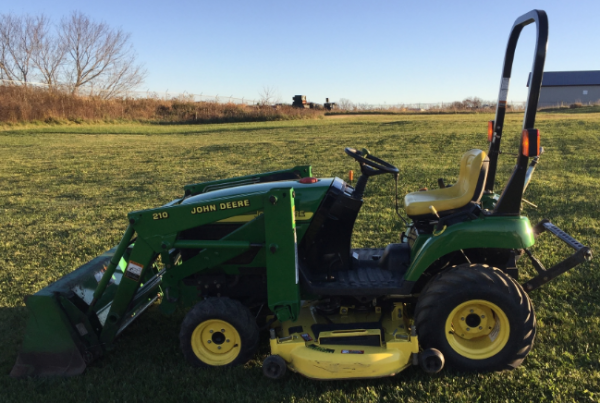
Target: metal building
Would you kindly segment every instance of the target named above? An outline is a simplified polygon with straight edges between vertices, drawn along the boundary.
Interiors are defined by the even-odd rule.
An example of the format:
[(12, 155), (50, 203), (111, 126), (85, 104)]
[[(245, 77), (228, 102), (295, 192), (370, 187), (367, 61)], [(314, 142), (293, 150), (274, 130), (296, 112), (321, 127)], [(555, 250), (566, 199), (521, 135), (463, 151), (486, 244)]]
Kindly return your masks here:
[[(541, 91), (538, 106), (540, 108), (558, 106), (568, 106), (575, 103), (592, 104), (600, 102), (600, 70), (596, 71), (574, 71), (552, 72), (544, 72)], [(529, 79), (527, 85), (529, 87)]]

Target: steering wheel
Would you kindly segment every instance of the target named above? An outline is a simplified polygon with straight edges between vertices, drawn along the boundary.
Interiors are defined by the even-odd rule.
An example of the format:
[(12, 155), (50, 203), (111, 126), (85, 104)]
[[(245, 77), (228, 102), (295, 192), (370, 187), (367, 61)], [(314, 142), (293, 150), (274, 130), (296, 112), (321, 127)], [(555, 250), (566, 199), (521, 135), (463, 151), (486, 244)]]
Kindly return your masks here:
[(393, 165), (383, 160), (369, 154), (367, 150), (358, 151), (354, 148), (346, 147), (345, 152), (360, 164), (362, 174), (366, 176), (373, 176), (388, 173), (395, 175), (399, 174), (399, 169)]

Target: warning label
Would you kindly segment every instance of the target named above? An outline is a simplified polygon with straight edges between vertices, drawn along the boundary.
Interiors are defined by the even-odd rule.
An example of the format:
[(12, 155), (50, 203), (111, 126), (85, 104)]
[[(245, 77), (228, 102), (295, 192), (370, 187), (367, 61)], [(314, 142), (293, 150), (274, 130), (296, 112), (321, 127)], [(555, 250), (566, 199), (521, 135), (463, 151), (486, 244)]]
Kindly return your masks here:
[(502, 102), (506, 102), (508, 94), (509, 84), (510, 79), (505, 77), (503, 77), (501, 82), (501, 86), (499, 96), (499, 100), (502, 104)]
[(362, 350), (341, 350), (341, 353), (344, 354), (364, 354), (364, 351)]
[(143, 265), (140, 264), (132, 261), (130, 261), (125, 272), (125, 276), (135, 281), (139, 281), (140, 279), (143, 268)]
[(311, 341), (313, 340), (311, 336), (307, 333), (303, 333), (305, 334), (301, 334), (301, 338), (302, 337), (304, 341)]

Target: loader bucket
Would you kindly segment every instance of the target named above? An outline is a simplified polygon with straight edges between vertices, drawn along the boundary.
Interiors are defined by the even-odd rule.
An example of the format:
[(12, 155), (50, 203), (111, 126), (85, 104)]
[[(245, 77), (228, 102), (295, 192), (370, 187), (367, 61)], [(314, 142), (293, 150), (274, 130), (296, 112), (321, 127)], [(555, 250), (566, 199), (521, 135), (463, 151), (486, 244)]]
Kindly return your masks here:
[(117, 248), (116, 247), (84, 265), (33, 295), (28, 296), (25, 301), (29, 315), (24, 339), (19, 356), (10, 374), (13, 377), (36, 376), (70, 376), (80, 374), (85, 370), (86, 364), (102, 353), (102, 349), (98, 340), (98, 335), (103, 325), (117, 287), (122, 275), (125, 263), (122, 257), (102, 297), (95, 306), (91, 314), (87, 315), (93, 294)]
[(86, 365), (77, 344), (77, 338), (73, 333), (71, 324), (59, 305), (58, 301), (52, 295), (40, 296), (36, 294), (28, 298), (26, 303), (29, 313), (26, 333), (20, 353), (10, 375), (14, 377), (35, 376), (70, 376), (80, 374), (85, 370)]

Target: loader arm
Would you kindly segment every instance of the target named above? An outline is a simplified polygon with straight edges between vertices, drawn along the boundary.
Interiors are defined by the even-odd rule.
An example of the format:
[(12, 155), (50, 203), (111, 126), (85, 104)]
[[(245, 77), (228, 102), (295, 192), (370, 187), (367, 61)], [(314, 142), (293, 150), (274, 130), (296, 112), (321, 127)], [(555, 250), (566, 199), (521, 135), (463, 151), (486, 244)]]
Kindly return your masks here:
[[(300, 292), (298, 283), (294, 188), (269, 186), (258, 192), (239, 194), (192, 203), (183, 203), (179, 200), (159, 208), (133, 212), (128, 215), (129, 226), (119, 245), (30, 297), (26, 301), (30, 314), (25, 337), (18, 359), (11, 373), (13, 377), (48, 375), (76, 375), (82, 373), (88, 364), (113, 348), (115, 338), (162, 295), (161, 310), (171, 313), (177, 305), (192, 305), (205, 296), (197, 288), (186, 286), (183, 280), (191, 275), (210, 271), (251, 248), (260, 248), (267, 257), (262, 260), (267, 272), (267, 291), (265, 297), (269, 307), (280, 321), (297, 319), (300, 308)], [(208, 240), (187, 239), (181, 235), (187, 230), (245, 214), (255, 214), (256, 217), (220, 239)], [(199, 250), (195, 256), (184, 262), (176, 259), (181, 251)]]
[[(202, 203), (183, 204), (130, 213), (127, 218), (138, 236), (129, 257), (122, 281), (117, 291), (100, 338), (109, 347), (117, 335), (133, 299), (144, 279), (149, 277), (148, 271), (156, 270), (152, 263), (160, 255), (165, 268), (162, 278), (162, 285), (166, 295), (163, 311), (170, 312), (180, 300), (191, 302), (198, 300), (198, 293), (183, 284), (183, 279), (194, 274), (216, 267), (248, 250), (251, 246), (267, 248), (266, 257), (268, 305), (281, 321), (296, 318), (300, 307), (300, 297), (297, 272), (297, 254), (294, 209), (294, 188), (278, 188), (260, 194), (238, 195), (234, 198), (218, 198)], [(236, 216), (256, 212), (264, 211), (264, 219), (261, 215), (219, 240), (185, 240), (180, 237), (182, 232)], [(201, 250), (195, 257), (181, 264), (176, 264), (171, 253), (165, 253), (173, 250), (193, 249)], [(263, 224), (264, 230), (256, 229)]]

